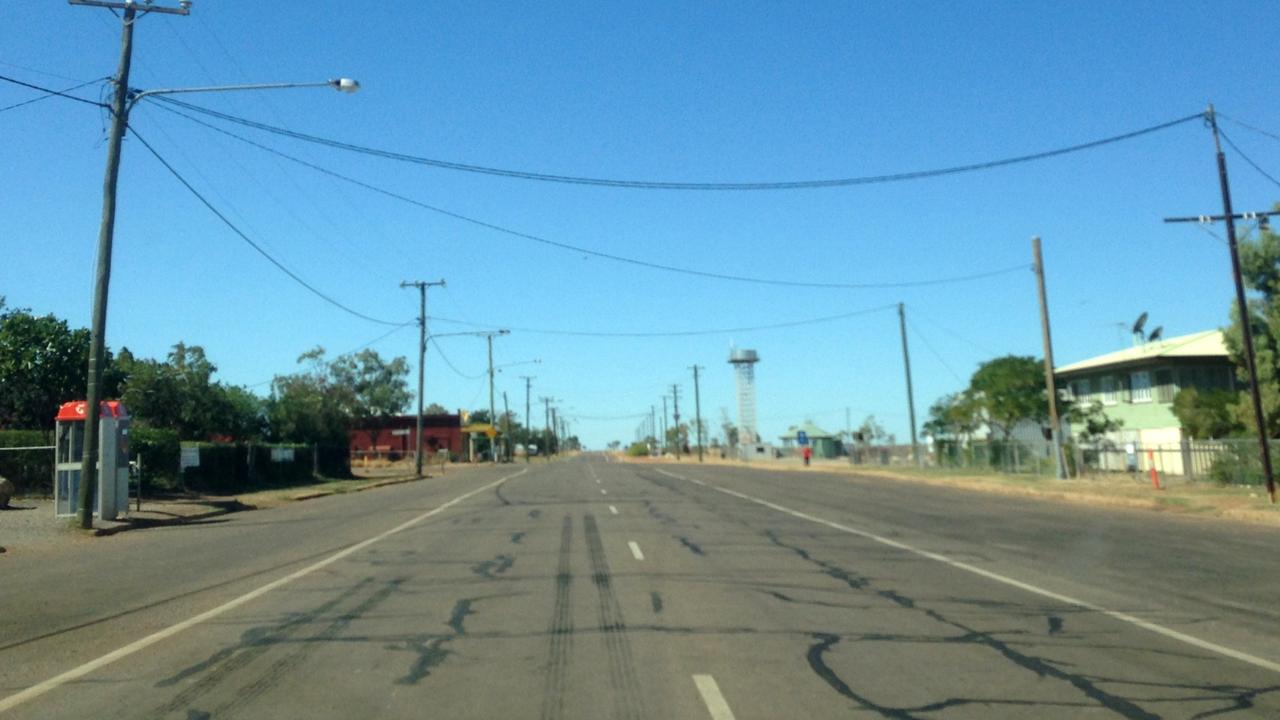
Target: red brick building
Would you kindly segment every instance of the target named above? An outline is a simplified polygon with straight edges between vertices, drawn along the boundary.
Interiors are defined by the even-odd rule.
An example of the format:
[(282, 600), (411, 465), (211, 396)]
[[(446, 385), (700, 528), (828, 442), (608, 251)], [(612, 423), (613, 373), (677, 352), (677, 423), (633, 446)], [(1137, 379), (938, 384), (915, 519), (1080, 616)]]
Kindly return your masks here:
[[(415, 444), (416, 415), (402, 415), (391, 418), (386, 426), (379, 429), (357, 429), (349, 431), (349, 445), (353, 458), (357, 458), (378, 455), (395, 459), (413, 455)], [(454, 454), (465, 453), (465, 446), (461, 431), (461, 418), (458, 414), (423, 415), (423, 441), (424, 453), (433, 454), (438, 450), (445, 449)]]

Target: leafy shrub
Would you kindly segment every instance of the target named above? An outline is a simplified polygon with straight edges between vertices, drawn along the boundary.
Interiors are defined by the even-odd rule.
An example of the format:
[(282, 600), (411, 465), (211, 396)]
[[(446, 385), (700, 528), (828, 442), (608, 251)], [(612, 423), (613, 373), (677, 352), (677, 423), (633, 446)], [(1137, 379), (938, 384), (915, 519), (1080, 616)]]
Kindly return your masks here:
[(627, 456), (636, 457), (648, 456), (650, 453), (647, 443), (641, 442), (635, 442), (628, 447), (627, 452)]

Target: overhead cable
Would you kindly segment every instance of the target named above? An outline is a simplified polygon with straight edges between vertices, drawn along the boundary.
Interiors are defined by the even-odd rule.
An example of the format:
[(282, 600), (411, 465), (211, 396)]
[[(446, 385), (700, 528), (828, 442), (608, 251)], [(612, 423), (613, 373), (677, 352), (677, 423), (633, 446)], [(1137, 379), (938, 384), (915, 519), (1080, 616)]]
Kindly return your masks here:
[(359, 180), (260, 143), (206, 122), (175, 109), (162, 107), (162, 109), (217, 132), (277, 156), (337, 179), (444, 216), (497, 232), (565, 250), (652, 269), (713, 279), (763, 285), (828, 289), (872, 289), (918, 287), (965, 282), (988, 278), (1023, 270), (1028, 266), (1023, 264), (975, 274), (909, 281), (858, 283), (838, 283), (783, 280), (712, 272), (663, 264), (635, 258), (603, 252), (550, 239), (480, 220), (414, 199), (393, 191)]
[(468, 375), (459, 370), (450, 360), (439, 343), (434, 336), (429, 336), (428, 339), (432, 345), (434, 345), (437, 351), (448, 367), (456, 374), (464, 379), (473, 380), (481, 379), (486, 373), (482, 373), (475, 375)]
[(535, 334), (587, 337), (621, 337), (630, 338), (653, 337), (680, 337), (729, 334), (789, 328), (816, 324), (827, 323), (897, 308), (897, 303), (840, 314), (757, 326), (699, 330), (673, 331), (631, 331), (611, 332), (534, 328), (521, 327), (505, 324), (501, 326), (467, 321), (437, 316), (428, 316), (435, 321), (486, 328), (503, 328), (524, 333)]
[(1256, 171), (1274, 184), (1280, 187), (1280, 181), (1264, 170), (1238, 147), (1229, 137), (1228, 135), (1219, 128), (1219, 134), (1222, 138), (1233, 150), (1239, 156)]
[(129, 130), (133, 135), (179, 182), (223, 223), (241, 239), (281, 271), (301, 286), (326, 302), (356, 317), (374, 323), (399, 327), (406, 323), (380, 319), (365, 314), (353, 309), (321, 291), (306, 281), (270, 254), (241, 230), (199, 192), (130, 125)]
[(220, 112), (167, 97), (156, 97), (155, 99), (229, 122), (294, 139), (352, 152), (398, 161), (451, 170), (536, 181), (650, 190), (743, 191), (813, 189), (876, 184), (921, 179), (977, 171), (1039, 160), (1095, 148), (1156, 132), (1205, 117), (1201, 112), (1133, 131), (1100, 139), (1040, 152), (981, 162), (924, 170), (828, 179), (758, 182), (704, 182), (635, 180), (566, 175), (509, 169), (443, 160), (375, 148), (304, 133)]
[[(35, 99), (39, 100), (49, 96), (56, 96), (103, 108), (109, 108), (106, 104), (69, 94), (70, 90), (99, 82), (107, 78), (89, 81), (77, 86), (61, 91), (25, 82), (8, 76), (0, 75), (0, 80), (42, 92), (47, 95)], [(26, 103), (20, 103), (3, 109), (10, 109)]]

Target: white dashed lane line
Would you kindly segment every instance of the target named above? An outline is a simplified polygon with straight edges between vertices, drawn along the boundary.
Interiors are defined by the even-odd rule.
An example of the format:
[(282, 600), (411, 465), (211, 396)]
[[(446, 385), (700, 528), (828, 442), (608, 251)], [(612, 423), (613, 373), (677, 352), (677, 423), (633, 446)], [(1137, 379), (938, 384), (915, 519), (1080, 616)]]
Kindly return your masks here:
[(693, 680), (703, 700), (707, 707), (712, 720), (734, 720), (735, 716), (720, 691), (716, 682), (712, 676), (703, 674), (704, 675), (693, 675)]
[(864, 530), (805, 513), (753, 496), (706, 482), (657, 469), (658, 473), (682, 480), (804, 520), (863, 538), (956, 568), (1010, 587), (1066, 604), (1092, 611), (1171, 639), (1273, 672), (1280, 673), (1280, 662), (1251, 654), (1166, 627), (1126, 612), (1113, 610), (1085, 600), (1060, 593), (961, 561)]
[(609, 509), (611, 513), (612, 514), (617, 515), (618, 513), (618, 509), (613, 505), (608, 505)]
[(644, 556), (638, 544), (634, 541), (629, 541), (628, 545), (635, 559), (642, 561), (644, 560)]
[(600, 491), (602, 495), (607, 495), (607, 490), (601, 489)]

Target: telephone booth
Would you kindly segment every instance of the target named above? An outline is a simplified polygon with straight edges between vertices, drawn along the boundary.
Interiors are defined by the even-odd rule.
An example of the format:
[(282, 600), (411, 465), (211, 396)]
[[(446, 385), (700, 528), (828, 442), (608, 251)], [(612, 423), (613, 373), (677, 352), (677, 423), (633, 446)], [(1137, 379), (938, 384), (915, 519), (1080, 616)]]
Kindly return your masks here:
[[(94, 514), (103, 520), (112, 520), (128, 507), (129, 475), (129, 431), (130, 419), (124, 405), (118, 401), (105, 401), (100, 404), (98, 480), (93, 502)], [(84, 454), (87, 402), (73, 401), (62, 405), (56, 417), (55, 501), (56, 515), (60, 517), (74, 516), (78, 512), (82, 464)]]

